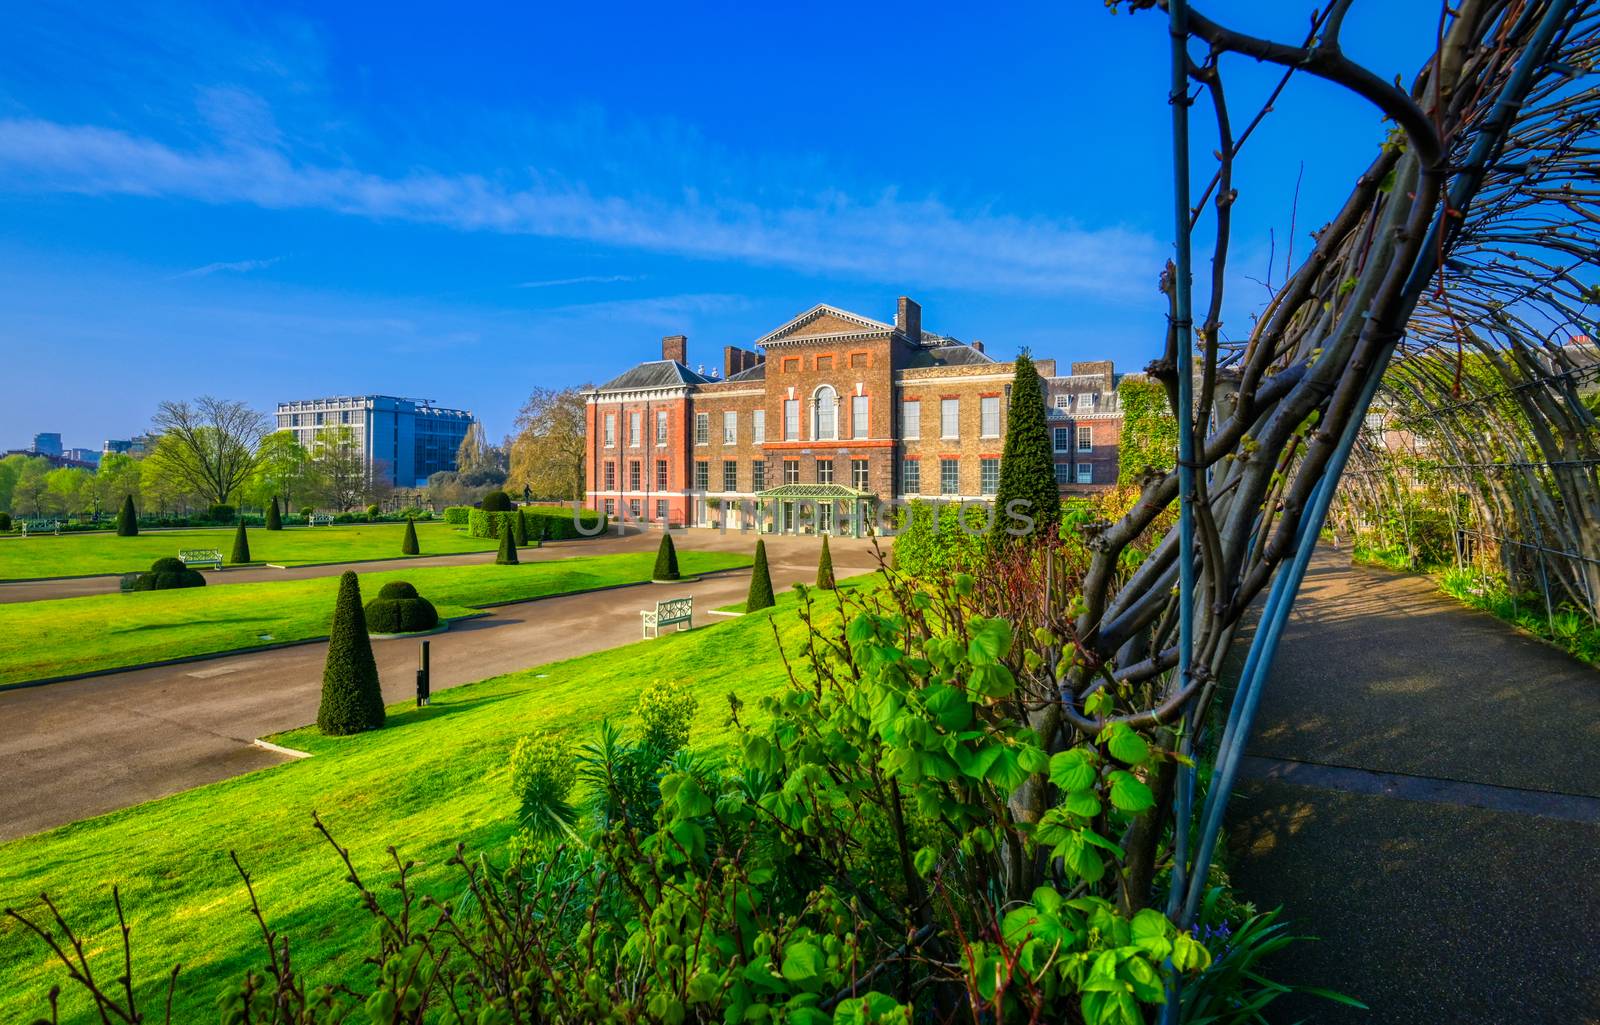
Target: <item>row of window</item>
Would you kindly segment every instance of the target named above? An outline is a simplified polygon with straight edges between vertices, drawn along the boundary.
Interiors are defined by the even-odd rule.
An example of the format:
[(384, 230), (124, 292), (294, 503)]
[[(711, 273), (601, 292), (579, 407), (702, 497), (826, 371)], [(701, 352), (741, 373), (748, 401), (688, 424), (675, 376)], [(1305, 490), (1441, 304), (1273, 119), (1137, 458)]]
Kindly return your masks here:
[[(1072, 452), (1073, 433), (1071, 428), (1059, 427), (1052, 429), (1053, 450), (1058, 453), (1065, 453)], [(1092, 427), (1088, 425), (1078, 425), (1076, 432), (1076, 450), (1080, 453), (1087, 453), (1093, 450), (1093, 434)]]
[(340, 410), (337, 419), (321, 411), (313, 413), (297, 413), (287, 414), (287, 423), (280, 423), (280, 426), (294, 427), (307, 426), (322, 426), (335, 423), (344, 424), (351, 424), (351, 410)]
[[(851, 396), (848, 433), (840, 431), (840, 404), (836, 390), (826, 385), (819, 387), (810, 399), (809, 440), (830, 441), (846, 438), (857, 440), (870, 438), (870, 399), (863, 395)], [(999, 438), (1002, 432), (1001, 396), (980, 396), (980, 438)], [(960, 438), (961, 400), (958, 396), (939, 399), (939, 438), (956, 439)], [(901, 437), (910, 441), (921, 438), (922, 400), (907, 400), (901, 403)], [(783, 402), (783, 441), (801, 440), (801, 399), (788, 399)], [(737, 445), (739, 436), (738, 411), (729, 410), (722, 413), (722, 444)], [(696, 413), (694, 439), (696, 445), (710, 445), (712, 425), (710, 412)], [(642, 445), (643, 413), (636, 411), (628, 413), (628, 447), (636, 448)], [(755, 445), (766, 442), (765, 409), (751, 411), (751, 440)], [(660, 447), (668, 445), (669, 415), (665, 409), (655, 413), (655, 444)], [(617, 413), (605, 413), (603, 418), (604, 446), (616, 448)]]
[(1092, 413), (1096, 411), (1098, 403), (1098, 393), (1080, 393), (1076, 395), (1076, 400), (1074, 404), (1074, 393), (1059, 393), (1054, 398), (1054, 408), (1061, 411), (1072, 411), (1075, 404), (1077, 411), (1084, 413)]
[[(1057, 484), (1093, 483), (1093, 468), (1090, 462), (1061, 462), (1054, 464)], [(942, 457), (939, 461), (938, 495), (960, 494), (960, 459)], [(921, 460), (909, 459), (901, 462), (899, 494), (922, 494)], [(1000, 459), (993, 457), (980, 458), (980, 494), (995, 494), (998, 488)], [(853, 489), (871, 491), (869, 461), (865, 459), (851, 459), (850, 482)], [(725, 459), (721, 464), (720, 491), (739, 492), (738, 461)], [(693, 490), (712, 491), (711, 461), (696, 460), (693, 467)], [(756, 460), (750, 463), (751, 492), (768, 490), (767, 461)], [(801, 459), (786, 459), (781, 462), (782, 484), (801, 484)], [(835, 484), (835, 467), (833, 460), (815, 460), (814, 483)], [(643, 465), (640, 460), (628, 461), (627, 491), (641, 491)], [(656, 460), (654, 488), (659, 491), (668, 490), (668, 464), (666, 460)], [(617, 463), (609, 461), (604, 464), (604, 490), (617, 491)]]

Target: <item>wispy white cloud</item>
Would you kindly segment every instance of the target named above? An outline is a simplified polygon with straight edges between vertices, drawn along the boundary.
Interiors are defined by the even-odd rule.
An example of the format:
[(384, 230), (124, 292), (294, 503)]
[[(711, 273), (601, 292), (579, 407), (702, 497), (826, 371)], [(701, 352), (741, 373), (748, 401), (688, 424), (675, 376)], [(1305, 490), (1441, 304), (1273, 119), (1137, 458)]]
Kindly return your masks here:
[(375, 220), (443, 225), (463, 230), (571, 239), (653, 252), (788, 268), (811, 273), (843, 273), (906, 286), (989, 289), (1121, 299), (1143, 295), (1164, 250), (1150, 234), (1118, 226), (1091, 229), (1056, 219), (952, 208), (934, 198), (906, 199), (887, 188), (864, 200), (837, 190), (771, 204), (686, 190), (672, 198), (595, 194), (582, 185), (537, 181), (517, 187), (483, 174), (417, 172), (387, 177), (353, 167), (298, 161), (280, 147), (244, 142), (237, 133), (217, 148), (182, 148), (114, 129), (15, 117), (0, 120), (0, 165), (13, 189), (180, 198), (214, 204), (247, 203), (270, 209), (322, 209)]
[(601, 284), (633, 282), (639, 280), (638, 276), (630, 275), (586, 275), (566, 278), (530, 281), (518, 283), (516, 287), (530, 289), (567, 286), (583, 284)]
[(194, 268), (172, 276), (170, 280), (208, 276), (220, 272), (246, 273), (251, 271), (268, 268), (279, 262), (279, 256), (267, 259), (255, 259), (226, 262), (217, 262)]

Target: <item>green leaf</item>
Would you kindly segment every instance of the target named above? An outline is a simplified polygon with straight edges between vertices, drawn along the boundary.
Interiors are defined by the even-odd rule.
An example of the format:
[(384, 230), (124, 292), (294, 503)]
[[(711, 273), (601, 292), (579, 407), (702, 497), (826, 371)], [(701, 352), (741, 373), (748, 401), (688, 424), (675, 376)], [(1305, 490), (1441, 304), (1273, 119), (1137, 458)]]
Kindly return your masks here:
[(1002, 698), (1011, 695), (1015, 689), (1015, 680), (1007, 666), (997, 663), (975, 665), (969, 679), (969, 684), (976, 693), (989, 697)]
[(1059, 753), (1050, 758), (1049, 771), (1051, 782), (1063, 790), (1076, 791), (1087, 789), (1093, 785), (1097, 775), (1095, 765), (1096, 758), (1093, 752), (1087, 748), (1077, 747)]
[(963, 729), (972, 721), (972, 706), (961, 688), (943, 684), (937, 684), (928, 688), (923, 694), (923, 699), (928, 710), (942, 729), (952, 731)]
[(1110, 774), (1110, 798), (1113, 805), (1123, 811), (1133, 813), (1144, 811), (1154, 806), (1154, 797), (1149, 788), (1129, 772), (1118, 770)]
[(815, 945), (807, 941), (795, 941), (786, 946), (780, 971), (786, 980), (797, 983), (807, 982), (817, 977), (826, 969), (826, 958), (822, 951)]
[(1146, 908), (1137, 913), (1131, 923), (1132, 943), (1155, 959), (1163, 959), (1171, 953), (1172, 947), (1171, 936), (1175, 934), (1175, 929), (1164, 915), (1152, 909)]
[(1101, 737), (1111, 755), (1118, 760), (1129, 765), (1139, 765), (1148, 759), (1150, 752), (1148, 745), (1141, 736), (1125, 723), (1113, 723), (1102, 732)]
[(1064, 809), (1071, 814), (1086, 818), (1093, 818), (1101, 813), (1102, 803), (1092, 788), (1071, 792), (1063, 805)]
[(993, 663), (1004, 657), (1010, 650), (1012, 639), (1010, 624), (1002, 619), (995, 618), (975, 621), (973, 631), (968, 644), (968, 658), (975, 666), (979, 666)]
[(924, 877), (928, 876), (937, 865), (938, 853), (933, 847), (924, 846), (915, 853), (913, 860), (914, 867), (918, 875)]
[(1026, 744), (1018, 747), (1017, 751), (1019, 764), (1025, 772), (1032, 774), (1044, 772), (1048, 770), (1050, 763), (1049, 758), (1042, 749), (1032, 744)]

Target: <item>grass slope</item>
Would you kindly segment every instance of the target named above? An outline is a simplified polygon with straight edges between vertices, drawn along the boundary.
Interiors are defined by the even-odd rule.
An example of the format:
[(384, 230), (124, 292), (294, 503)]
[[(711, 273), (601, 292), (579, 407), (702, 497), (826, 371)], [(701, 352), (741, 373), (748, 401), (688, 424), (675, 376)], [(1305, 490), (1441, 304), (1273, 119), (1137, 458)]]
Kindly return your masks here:
[[(339, 578), (324, 578), (47, 600), (3, 605), (6, 629), (0, 632), (0, 685), (327, 635)], [(363, 595), (370, 599), (385, 582), (406, 579), (437, 606), (441, 618), (468, 614), (476, 606), (650, 580), (655, 552), (574, 557), (512, 566), (477, 565), (399, 569), (360, 574)], [(751, 559), (738, 553), (687, 552), (683, 563), (696, 574), (749, 565)]]
[[(175, 556), (183, 549), (216, 549), (226, 557), (231, 550), (235, 527), (145, 531), (135, 537), (119, 537), (111, 533), (49, 535), (0, 539), (0, 580), (9, 580), (119, 573), (147, 570), (158, 557)], [(404, 523), (362, 523), (317, 527), (288, 527), (280, 531), (250, 530), (251, 553), (255, 561), (287, 566), (401, 557)], [(493, 539), (474, 538), (441, 521), (426, 521), (416, 524), (422, 556), (492, 551), (497, 545)]]
[[(370, 925), (331, 850), (311, 829), (311, 812), (318, 811), (380, 900), (394, 901), (386, 844), (419, 864), (414, 878), (424, 891), (452, 897), (459, 889), (455, 874), (444, 865), (456, 842), (493, 854), (514, 831), (515, 802), (509, 792), (504, 766), (516, 739), (539, 728), (570, 731), (579, 742), (591, 740), (600, 718), (629, 716), (641, 687), (654, 680), (682, 681), (701, 701), (691, 741), (698, 750), (715, 750), (729, 740), (726, 695), (735, 691), (747, 702), (780, 686), (785, 676), (768, 619), (774, 618), (792, 652), (804, 633), (788, 594), (774, 610), (440, 692), (426, 710), (395, 704), (385, 729), (348, 738), (325, 738), (309, 727), (273, 738), (315, 756), (200, 788), (0, 846), (0, 905), (37, 908), (37, 894), (47, 890), (85, 937), (99, 977), (113, 978), (122, 971), (109, 887), (119, 884), (131, 927), (141, 1006), (158, 1010), (166, 972), (175, 960), (183, 963), (174, 1021), (210, 1020), (217, 988), (264, 960), (242, 886), (227, 857), (232, 848), (251, 872), (270, 923), (292, 939), (296, 966), (316, 984), (368, 972), (358, 957)], [(0, 922), (0, 1021), (24, 1020), (46, 1010), (45, 992), (64, 977), (12, 922)], [(61, 1021), (81, 1020), (86, 1006), (69, 986), (63, 995)]]

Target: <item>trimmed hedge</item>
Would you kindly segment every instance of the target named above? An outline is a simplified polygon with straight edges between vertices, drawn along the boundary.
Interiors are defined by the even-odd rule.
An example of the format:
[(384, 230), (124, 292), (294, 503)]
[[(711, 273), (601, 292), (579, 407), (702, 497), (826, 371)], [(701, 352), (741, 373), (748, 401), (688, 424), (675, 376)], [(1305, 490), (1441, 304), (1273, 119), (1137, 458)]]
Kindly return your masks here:
[(407, 633), (431, 630), (438, 626), (439, 617), (433, 604), (419, 595), (412, 584), (402, 581), (394, 581), (384, 585), (376, 598), (367, 603), (364, 610), (369, 631), (376, 633)]
[(0, 512), (0, 532), (10, 532), (13, 528), (11, 513)]
[(378, 672), (372, 651), (357, 576), (352, 570), (342, 574), (332, 625), (317, 721), (318, 728), (326, 735), (349, 735), (380, 727), (385, 723), (385, 712)]
[(520, 511), (528, 521), (529, 537), (541, 540), (570, 540), (597, 536), (605, 532), (607, 520), (604, 514), (596, 510), (582, 509), (578, 510), (578, 521), (574, 523), (574, 510), (569, 506), (526, 506)]
[(142, 591), (189, 588), (206, 586), (207, 582), (202, 574), (198, 570), (190, 569), (177, 557), (165, 557), (155, 561), (148, 572), (139, 574), (131, 590)]
[(208, 507), (207, 517), (211, 522), (219, 524), (230, 524), (236, 521), (237, 515), (237, 510), (233, 505), (220, 504)]
[(487, 512), (502, 512), (511, 511), (513, 507), (510, 496), (505, 491), (491, 491), (484, 495), (480, 503), (480, 508)]
[(471, 506), (447, 506), (443, 513), (444, 520), (448, 525), (463, 526), (468, 524), (469, 514), (473, 511)]
[(118, 515), (116, 532), (118, 536), (137, 536), (138, 532), (137, 516), (131, 494), (125, 496)]

